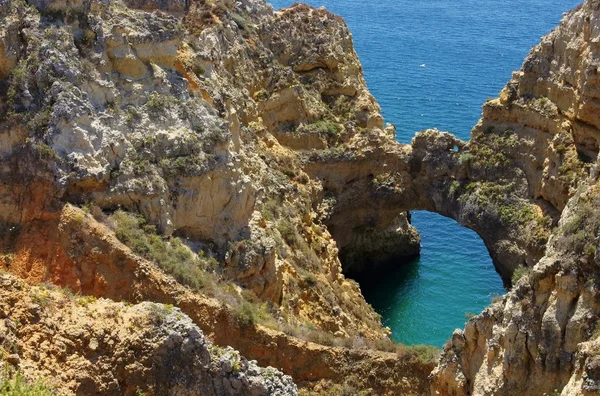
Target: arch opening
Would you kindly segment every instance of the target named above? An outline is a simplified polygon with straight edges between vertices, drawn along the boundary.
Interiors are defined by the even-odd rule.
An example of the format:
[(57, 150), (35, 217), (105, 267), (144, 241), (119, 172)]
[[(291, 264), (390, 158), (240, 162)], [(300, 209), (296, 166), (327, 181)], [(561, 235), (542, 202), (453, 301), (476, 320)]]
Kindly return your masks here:
[(379, 273), (369, 276), (368, 271), (355, 278), (359, 283), (366, 299), (382, 317), (383, 325), (391, 327), (393, 340), (407, 344), (429, 344), (441, 347), (456, 328), (462, 328), (470, 315), (479, 313), (497, 296), (505, 293), (501, 278), (495, 269), (488, 251), (481, 238), (473, 231), (462, 226), (452, 219), (432, 212), (418, 211), (412, 213), (412, 224), (420, 231), (422, 239), (421, 256), (405, 259), (390, 260), (386, 270), (386, 277)]

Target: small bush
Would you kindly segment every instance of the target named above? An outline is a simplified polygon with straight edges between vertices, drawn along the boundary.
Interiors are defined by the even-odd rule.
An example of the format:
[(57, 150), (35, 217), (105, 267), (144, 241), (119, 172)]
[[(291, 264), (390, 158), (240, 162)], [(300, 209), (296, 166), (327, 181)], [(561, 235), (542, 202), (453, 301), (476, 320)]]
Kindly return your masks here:
[(440, 351), (437, 347), (429, 345), (415, 345), (406, 348), (410, 355), (415, 356), (418, 361), (423, 364), (430, 364), (434, 363), (438, 360), (440, 355)]
[(458, 190), (460, 187), (460, 183), (457, 181), (455, 180), (451, 183), (449, 191), (450, 195), (454, 195)]
[(246, 301), (242, 301), (242, 303), (233, 310), (233, 314), (236, 321), (240, 326), (247, 327), (253, 326), (260, 318), (260, 312), (256, 309), (256, 305)]
[(518, 266), (512, 274), (511, 281), (513, 285), (517, 283), (522, 277), (526, 275), (529, 276), (532, 270), (524, 266)]
[(27, 128), (31, 131), (38, 134), (43, 134), (48, 127), (50, 123), (51, 117), (51, 108), (49, 107), (35, 114), (31, 120), (27, 122)]
[(459, 164), (464, 165), (462, 164), (467, 164), (473, 160), (474, 156), (470, 153), (464, 153), (460, 155), (459, 160)]
[(273, 221), (279, 214), (279, 209), (280, 203), (273, 199), (271, 199), (266, 202), (263, 205), (261, 213), (262, 213), (264, 219), (268, 221)]
[(312, 330), (308, 330), (305, 335), (305, 338), (309, 341), (319, 344), (329, 346), (334, 346), (336, 339), (334, 335), (326, 331)]
[(311, 273), (306, 273), (306, 274), (303, 278), (303, 280), (307, 287), (314, 287), (317, 283), (317, 279), (315, 275)]
[(269, 99), (269, 95), (267, 91), (265, 89), (261, 89), (255, 93), (254, 94), (253, 96), (255, 100), (260, 101), (265, 101)]
[(153, 321), (157, 323), (161, 323), (164, 322), (168, 315), (173, 314), (173, 306), (169, 304), (165, 305), (163, 304), (159, 304), (151, 303), (149, 310), (150, 315)]
[(179, 238), (173, 238), (166, 240), (156, 234), (156, 228), (152, 225), (148, 225), (142, 217), (118, 210), (111, 218), (113, 222), (116, 236), (136, 253), (154, 262), (166, 272), (170, 274), (179, 282), (195, 290), (201, 289), (209, 284), (210, 280), (205, 270), (214, 264), (211, 259), (195, 255), (183, 243)]
[(42, 307), (47, 308), (51, 307), (53, 304), (53, 300), (49, 290), (45, 288), (41, 287), (36, 290), (34, 290), (32, 297), (33, 302), (38, 305)]
[(85, 215), (81, 213), (76, 213), (73, 218), (75, 222), (79, 224), (83, 223), (84, 219), (85, 219)]
[(138, 122), (142, 119), (142, 115), (137, 107), (132, 105), (128, 105), (126, 111), (125, 119), (127, 123), (132, 124), (136, 122)]
[(45, 143), (40, 141), (36, 141), (33, 145), (34, 148), (37, 153), (39, 158), (41, 159), (58, 161), (60, 158), (57, 152), (51, 147)]
[(20, 374), (20, 372), (16, 372), (11, 378), (4, 378), (0, 379), (0, 395), (13, 396), (51, 396), (55, 394), (42, 380), (30, 381)]
[(231, 15), (232, 19), (240, 29), (245, 30), (247, 29), (248, 23), (247, 19), (243, 16), (239, 14), (235, 13), (232, 13)]
[(592, 260), (595, 256), (597, 244), (596, 237), (600, 231), (600, 212), (596, 209), (600, 203), (600, 197), (596, 196), (591, 199), (584, 196), (576, 207), (575, 211), (569, 220), (562, 225), (558, 231), (559, 237), (557, 241), (557, 245), (561, 250), (579, 255), (587, 260)]
[(320, 134), (325, 135), (329, 137), (334, 137), (338, 135), (341, 131), (341, 127), (339, 123), (329, 120), (320, 120), (312, 124), (311, 129)]
[(160, 94), (156, 92), (154, 92), (149, 95), (148, 101), (146, 102), (146, 106), (150, 112), (156, 115), (164, 111), (177, 103), (177, 99), (171, 96), (165, 95)]
[(293, 224), (289, 220), (285, 219), (281, 219), (277, 225), (277, 229), (286, 243), (290, 246), (295, 246), (297, 238), (297, 232)]

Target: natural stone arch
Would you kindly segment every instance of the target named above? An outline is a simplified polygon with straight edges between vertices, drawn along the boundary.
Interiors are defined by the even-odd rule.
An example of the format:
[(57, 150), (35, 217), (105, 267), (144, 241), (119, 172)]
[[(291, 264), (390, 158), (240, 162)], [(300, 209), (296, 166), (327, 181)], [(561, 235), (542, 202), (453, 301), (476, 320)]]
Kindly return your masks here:
[[(345, 152), (315, 152), (305, 157), (305, 172), (323, 183), (324, 213), (325, 221), (340, 250), (340, 258), (347, 274), (361, 272), (367, 265), (371, 268), (394, 258), (409, 256), (418, 254), (420, 239), (416, 230), (410, 225), (409, 210), (423, 210), (433, 212), (453, 219), (463, 226), (472, 229), (481, 237), (489, 251), (497, 271), (507, 285), (515, 268), (521, 265), (533, 265), (541, 256), (541, 252), (532, 251), (526, 252), (522, 247), (523, 242), (510, 224), (504, 224), (496, 208), (480, 205), (471, 199), (472, 193), (461, 190), (473, 180), (481, 180), (481, 175), (466, 162), (460, 160), (462, 155), (469, 152), (469, 144), (446, 132), (428, 130), (417, 134), (410, 145), (396, 143), (385, 137), (370, 135)], [(526, 197), (527, 191), (527, 181), (522, 171), (515, 167), (513, 177), (520, 186), (516, 190)]]

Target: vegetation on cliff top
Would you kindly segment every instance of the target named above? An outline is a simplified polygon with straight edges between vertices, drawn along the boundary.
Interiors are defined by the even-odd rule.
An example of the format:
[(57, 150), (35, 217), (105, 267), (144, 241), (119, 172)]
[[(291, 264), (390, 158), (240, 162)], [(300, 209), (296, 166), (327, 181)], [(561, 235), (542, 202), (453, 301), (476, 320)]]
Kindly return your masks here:
[(600, 232), (600, 213), (597, 208), (600, 207), (600, 186), (595, 186), (589, 195), (582, 196), (575, 207), (573, 215), (559, 228), (558, 233), (557, 245), (560, 249), (582, 257), (587, 260), (593, 260), (596, 254), (598, 245), (598, 236)]
[[(546, 243), (551, 232), (552, 220), (549, 216), (545, 216), (539, 213), (536, 206), (519, 199), (508, 199), (511, 195), (511, 190), (515, 187), (510, 183), (503, 184), (490, 181), (478, 181), (465, 184), (463, 192), (465, 193), (458, 198), (463, 204), (472, 199), (474, 199), (480, 206), (491, 207), (498, 213), (500, 219), (507, 225), (514, 224), (518, 226), (530, 226), (530, 232), (526, 235), (530, 243), (542, 246)], [(459, 190), (460, 186), (451, 185), (451, 194)]]

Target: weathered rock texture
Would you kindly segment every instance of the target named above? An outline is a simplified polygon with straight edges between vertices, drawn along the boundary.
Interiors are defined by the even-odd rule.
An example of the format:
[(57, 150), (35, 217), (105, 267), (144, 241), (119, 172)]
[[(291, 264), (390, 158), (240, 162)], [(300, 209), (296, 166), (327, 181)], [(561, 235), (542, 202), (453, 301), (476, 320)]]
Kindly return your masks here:
[(115, 394), (134, 395), (143, 392), (165, 395), (297, 395), (297, 389), (291, 378), (272, 368), (259, 368), (254, 361), (248, 361), (233, 349), (216, 347), (204, 337), (200, 329), (177, 308), (161, 304), (147, 303), (132, 306), (86, 296), (78, 296), (45, 287), (31, 287), (15, 277), (2, 273), (0, 277), (0, 317), (0, 350), (7, 360), (0, 363), (20, 370), (23, 375), (35, 378), (44, 378), (50, 387), (67, 395)]
[[(428, 391), (430, 364), (380, 352), (319, 346), (257, 324), (236, 321), (232, 312), (253, 300), (267, 304), (277, 327), (312, 327), (338, 339), (385, 342), (388, 334), (354, 282), (343, 274), (359, 274), (390, 259), (419, 253), (419, 236), (409, 222), (407, 210), (422, 209), (443, 214), (478, 232), (491, 252), (497, 270), (508, 285), (515, 270), (528, 272), (506, 297), (469, 322), (464, 332), (456, 331), (431, 379), (433, 394), (530, 394), (534, 392), (597, 392), (597, 265), (598, 203), (596, 187), (599, 128), (597, 80), (598, 1), (587, 1), (536, 47), (498, 99), (488, 101), (470, 142), (463, 142), (448, 133), (430, 130), (417, 134), (410, 145), (396, 144), (393, 125), (384, 127), (378, 105), (368, 91), (344, 21), (324, 10), (298, 5), (276, 12), (263, 0), (79, 2), (9, 0), (0, 4), (0, 262), (1, 266), (31, 283), (50, 282), (83, 294), (131, 302), (152, 301), (176, 305), (220, 345), (232, 345), (248, 357), (279, 368), (302, 384), (360, 376), (361, 386), (379, 394), (421, 394)], [(147, 262), (122, 245), (101, 221), (112, 224), (106, 214), (122, 209), (140, 214), (146, 221), (141, 232), (154, 244), (129, 246), (138, 254), (149, 256), (160, 242), (188, 245), (187, 256), (212, 260), (213, 266), (197, 268), (186, 262), (175, 270)], [(189, 275), (218, 277), (227, 290), (212, 292), (221, 302), (206, 297), (208, 290), (193, 286)], [(94, 218), (70, 204), (94, 209)], [(112, 225), (124, 242), (133, 240)], [(74, 379), (73, 390), (88, 382)], [(225, 382), (238, 391), (239, 382)]]
[[(301, 153), (312, 148), (335, 151), (360, 134), (393, 140), (391, 133), (383, 131), (378, 106), (366, 88), (348, 29), (341, 19), (324, 10), (300, 5), (276, 13), (265, 1), (121, 2), (10, 1), (0, 4), (1, 73), (0, 94), (0, 230), (2, 267), (32, 283), (50, 282), (87, 295), (136, 302), (145, 300), (176, 304), (220, 344), (238, 346), (262, 364), (272, 364), (304, 382), (332, 381), (342, 384), (347, 377), (360, 375), (363, 387), (382, 393), (420, 394), (426, 390), (426, 375), (432, 363), (411, 362), (394, 354), (318, 346), (257, 325), (241, 326), (230, 313), (242, 299), (267, 303), (277, 326), (319, 330), (333, 338), (355, 340), (359, 346), (366, 340), (386, 342), (389, 331), (381, 327), (379, 317), (364, 300), (357, 283), (344, 277), (335, 240), (354, 242), (340, 231), (334, 238), (327, 229), (328, 209), (321, 180), (311, 180), (303, 170)], [(95, 220), (70, 206), (69, 202), (99, 211), (98, 219), (120, 208), (143, 215), (147, 223), (143, 231), (168, 241), (180, 236), (193, 250), (213, 259), (216, 265), (204, 269), (228, 288), (217, 303), (199, 296), (207, 290), (188, 289), (164, 274), (148, 277), (144, 265)], [(399, 209), (393, 220), (374, 224), (371, 228), (385, 236), (390, 255), (418, 252), (418, 236)], [(149, 247), (131, 246), (139, 253)], [(358, 243), (352, 254), (361, 255)], [(370, 375), (372, 370), (386, 374)]]
[[(427, 377), (435, 365), (432, 361), (422, 363), (409, 354), (389, 353), (363, 349), (334, 348), (303, 340), (264, 326), (240, 324), (230, 308), (221, 301), (195, 292), (181, 285), (155, 265), (134, 254), (116, 238), (111, 230), (80, 209), (67, 205), (58, 218), (27, 225), (17, 233), (3, 235), (1, 246), (12, 245), (11, 256), (3, 256), (5, 268), (31, 285), (46, 281), (85, 296), (101, 297), (136, 304), (145, 301), (152, 301), (177, 307), (192, 319), (216, 345), (232, 345), (245, 356), (250, 356), (262, 365), (276, 367), (304, 386), (324, 382), (343, 383), (349, 378), (360, 378), (360, 389), (372, 389), (375, 394), (395, 394), (420, 395), (428, 391)], [(35, 243), (44, 247), (31, 248)]]
[[(108, 212), (120, 208), (138, 212), (164, 236), (181, 235), (219, 262), (218, 274), (246, 288), (262, 300), (273, 304), (294, 323), (310, 323), (320, 329), (346, 336), (385, 337), (378, 316), (364, 300), (356, 283), (344, 279), (335, 244), (319, 214), (322, 187), (302, 172), (298, 156), (286, 143), (302, 148), (303, 135), (320, 141), (320, 147), (334, 147), (358, 129), (382, 126), (377, 104), (367, 91), (349, 33), (342, 20), (325, 11), (299, 5), (276, 14), (264, 1), (232, 2), (192, 2), (184, 11), (179, 3), (96, 2), (69, 4), (51, 1), (26, 4), (17, 0), (2, 3), (4, 57), (1, 64), (8, 70), (2, 84), (2, 179), (1, 219), (12, 227), (49, 216), (66, 202), (97, 205)], [(400, 241), (416, 234), (405, 220), (390, 236), (398, 235)], [(319, 277), (318, 287), (308, 287), (308, 275)], [(15, 31), (23, 32), (21, 40), (13, 42)]]
[[(431, 376), (433, 394), (450, 395), (502, 395), (531, 394), (594, 395), (600, 392), (598, 369), (599, 270), (598, 241), (600, 209), (597, 162), (600, 133), (597, 117), (599, 88), (597, 64), (599, 32), (597, 28), (600, 5), (599, 1), (585, 1), (580, 7), (566, 15), (558, 28), (542, 39), (526, 59), (521, 71), (515, 73), (500, 97), (485, 104), (483, 118), (473, 131), (470, 149), (480, 150), (492, 136), (500, 150), (494, 151), (509, 159), (503, 169), (518, 168), (512, 180), (522, 186), (521, 197), (528, 197), (553, 218), (556, 228), (544, 227), (548, 243), (537, 248), (528, 241), (531, 233), (524, 233), (516, 246), (528, 255), (528, 270), (505, 297), (468, 322), (464, 331), (457, 330), (446, 346), (440, 363)], [(485, 170), (491, 175), (495, 168), (489, 167)]]

